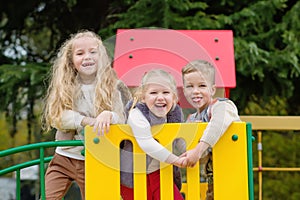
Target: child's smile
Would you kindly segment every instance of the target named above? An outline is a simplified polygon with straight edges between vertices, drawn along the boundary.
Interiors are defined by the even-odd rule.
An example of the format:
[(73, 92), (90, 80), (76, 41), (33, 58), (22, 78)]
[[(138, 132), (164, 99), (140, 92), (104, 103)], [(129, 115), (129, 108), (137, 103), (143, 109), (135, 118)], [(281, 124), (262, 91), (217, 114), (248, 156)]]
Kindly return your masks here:
[(183, 78), (184, 80), (184, 93), (187, 100), (190, 104), (200, 112), (209, 105), (211, 101), (215, 91), (215, 87), (210, 84), (209, 83), (207, 79), (199, 72), (191, 72), (193, 73), (185, 74)]
[(86, 68), (86, 67), (90, 67), (95, 65), (95, 62), (85, 62), (87, 63), (83, 63), (82, 66)]
[(93, 82), (97, 71), (98, 66), (97, 65), (99, 58), (98, 44), (94, 38), (86, 37), (81, 37), (83, 38), (79, 38), (74, 42), (73, 49), (73, 62), (74, 66), (77, 70), (80, 76), (82, 81), (86, 84)]
[(173, 96), (171, 89), (161, 84), (153, 83), (147, 85), (147, 88), (144, 97), (143, 101), (144, 101), (150, 110), (155, 116), (160, 117), (166, 117), (167, 113), (171, 110), (174, 101)]
[(201, 97), (192, 97), (192, 101), (196, 103), (200, 102), (203, 98)]

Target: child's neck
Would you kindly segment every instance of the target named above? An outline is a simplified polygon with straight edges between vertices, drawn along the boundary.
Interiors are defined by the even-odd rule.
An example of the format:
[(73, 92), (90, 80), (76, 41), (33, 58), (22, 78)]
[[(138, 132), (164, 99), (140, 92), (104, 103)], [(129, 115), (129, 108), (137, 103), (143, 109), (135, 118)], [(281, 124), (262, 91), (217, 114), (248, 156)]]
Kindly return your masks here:
[(91, 77), (92, 76), (80, 76), (80, 82), (85, 85), (89, 85), (93, 84), (95, 80), (95, 76)]

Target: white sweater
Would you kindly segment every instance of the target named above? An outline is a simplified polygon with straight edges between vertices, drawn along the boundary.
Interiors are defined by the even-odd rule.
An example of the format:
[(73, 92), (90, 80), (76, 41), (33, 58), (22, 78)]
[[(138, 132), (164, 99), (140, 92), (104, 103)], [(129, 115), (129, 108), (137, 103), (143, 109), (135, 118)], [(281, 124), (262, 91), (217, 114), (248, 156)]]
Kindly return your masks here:
[[(238, 111), (235, 105), (232, 101), (227, 99), (227, 100), (218, 101), (210, 106), (208, 110), (209, 111), (211, 115), (211, 119), (210, 119), (206, 128), (200, 140), (210, 145), (210, 147), (214, 147), (215, 145), (231, 124), (232, 122), (236, 121), (240, 121), (239, 114), (238, 116)], [(194, 113), (190, 119), (186, 122), (193, 122), (201, 120), (200, 118), (199, 120), (199, 113)]]
[[(169, 161), (174, 162), (177, 158), (177, 157), (154, 139), (151, 132), (151, 126), (149, 122), (143, 114), (138, 108), (135, 108), (130, 111), (127, 122), (130, 126), (134, 135), (135, 138), (141, 149), (147, 154), (153, 158), (148, 166), (147, 170), (147, 174), (155, 171), (159, 169), (160, 167), (160, 162), (165, 162), (169, 163)], [(178, 154), (184, 153), (185, 149), (185, 144), (183, 140), (175, 140), (175, 147), (177, 148)], [(165, 120), (161, 124), (166, 122), (166, 118)]]
[[(81, 124), (84, 117), (93, 117), (94, 109), (93, 101), (94, 97), (94, 85), (81, 85), (81, 89), (83, 93), (83, 98), (79, 99), (75, 107), (77, 111), (71, 110), (65, 110), (62, 114), (61, 121), (62, 119), (62, 130), (58, 130), (56, 133), (56, 140), (80, 140), (84, 141), (84, 135), (80, 133), (85, 129)], [(81, 155), (81, 151), (85, 148), (82, 146), (72, 146), (68, 147), (56, 147), (56, 153), (71, 158), (80, 160), (84, 160), (84, 156)], [(113, 115), (111, 124), (117, 124), (119, 119), (116, 113), (112, 112)]]

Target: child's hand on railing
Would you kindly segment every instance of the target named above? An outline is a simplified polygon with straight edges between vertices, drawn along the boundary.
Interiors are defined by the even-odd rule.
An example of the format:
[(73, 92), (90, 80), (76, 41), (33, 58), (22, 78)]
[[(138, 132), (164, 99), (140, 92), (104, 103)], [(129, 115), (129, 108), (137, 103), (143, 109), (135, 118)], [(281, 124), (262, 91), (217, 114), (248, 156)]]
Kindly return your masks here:
[(104, 133), (108, 133), (109, 132), (110, 124), (112, 120), (113, 113), (110, 111), (105, 110), (102, 112), (96, 117), (93, 130), (95, 133), (98, 128), (97, 135), (104, 135)]

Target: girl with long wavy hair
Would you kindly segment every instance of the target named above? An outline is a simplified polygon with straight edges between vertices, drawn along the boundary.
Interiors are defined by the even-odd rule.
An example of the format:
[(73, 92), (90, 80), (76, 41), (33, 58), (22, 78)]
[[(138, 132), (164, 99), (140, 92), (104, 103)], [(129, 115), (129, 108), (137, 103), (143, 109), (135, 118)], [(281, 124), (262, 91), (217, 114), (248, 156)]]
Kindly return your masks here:
[[(111, 62), (100, 37), (92, 31), (81, 31), (71, 36), (60, 48), (51, 69), (49, 85), (45, 99), (45, 103), (43, 115), (43, 127), (47, 132), (53, 128), (56, 129), (56, 140), (84, 140), (84, 127), (88, 125), (93, 127), (93, 131), (101, 135), (109, 131), (110, 124), (123, 123), (125, 122), (124, 106), (131, 95), (124, 83), (119, 80), (115, 72), (111, 66)], [(82, 155), (83, 146), (75, 147), (57, 147), (54, 156), (47, 169), (45, 177), (46, 195), (46, 200), (55, 199), (62, 199), (73, 181), (76, 181), (81, 191), (82, 200), (85, 198), (84, 178), (85, 174), (84, 167), (84, 155)]]

